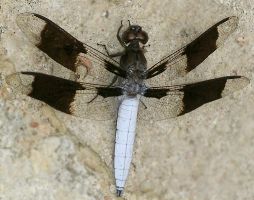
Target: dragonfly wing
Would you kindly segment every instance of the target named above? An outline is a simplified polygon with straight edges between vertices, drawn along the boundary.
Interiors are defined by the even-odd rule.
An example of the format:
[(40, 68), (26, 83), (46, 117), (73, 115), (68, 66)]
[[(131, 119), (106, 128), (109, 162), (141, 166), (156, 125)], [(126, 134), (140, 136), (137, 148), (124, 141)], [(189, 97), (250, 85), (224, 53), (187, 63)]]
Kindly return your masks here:
[(125, 70), (121, 69), (118, 62), (99, 51), (95, 49), (87, 44), (81, 42), (56, 24), (50, 20), (38, 14), (32, 13), (23, 13), (18, 15), (17, 19), (17, 23), (20, 28), (25, 34), (30, 41), (42, 51), (54, 60), (66, 68), (74, 72), (78, 75), (83, 79), (88, 74), (97, 78), (98, 79), (102, 79), (105, 81), (112, 80), (114, 75), (117, 75), (123, 77), (127, 76)]
[(160, 74), (158, 77), (161, 83), (165, 84), (169, 81), (185, 75), (189, 72), (194, 69), (208, 57), (212, 53), (219, 47), (220, 47), (232, 32), (237, 28), (238, 22), (238, 18), (234, 16), (228, 17), (222, 20), (211, 27), (190, 43), (171, 54), (165, 57), (160, 61), (147, 70), (147, 77), (148, 79), (156, 76)]
[(45, 74), (33, 72), (21, 72), (7, 76), (6, 81), (11, 87), (14, 91), (20, 93), (25, 94), (33, 98), (41, 101), (62, 112), (69, 114), (86, 118), (99, 120), (110, 119), (114, 118), (116, 115), (117, 106), (118, 106), (116, 97), (122, 95), (122, 89), (118, 87), (110, 87), (106, 85), (99, 85), (87, 83), (76, 82), (53, 76)]
[(141, 99), (142, 103), (139, 114), (141, 119), (150, 120), (158, 120), (170, 118), (179, 116), (187, 113), (192, 111), (205, 104), (221, 98), (228, 95), (233, 92), (243, 88), (244, 87), (249, 84), (249, 79), (245, 77), (241, 76), (227, 76), (225, 77), (217, 78), (204, 81), (181, 85), (168, 86), (162, 87), (153, 87), (149, 88)]

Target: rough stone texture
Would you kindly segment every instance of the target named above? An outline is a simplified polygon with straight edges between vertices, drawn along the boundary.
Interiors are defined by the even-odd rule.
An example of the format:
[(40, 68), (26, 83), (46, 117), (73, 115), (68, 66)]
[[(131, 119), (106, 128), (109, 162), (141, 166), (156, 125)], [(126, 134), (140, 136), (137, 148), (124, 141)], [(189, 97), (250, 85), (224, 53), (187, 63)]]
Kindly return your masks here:
[[(96, 47), (97, 42), (106, 44), (113, 52), (120, 49), (115, 36), (120, 20), (130, 20), (141, 25), (149, 33), (150, 39), (147, 56), (150, 65), (163, 56), (194, 38), (198, 34), (225, 16), (236, 15), (240, 18), (239, 26), (236, 32), (232, 34), (225, 44), (188, 76), (189, 80), (203, 79), (228, 75), (245, 75), (252, 81), (248, 87), (225, 98), (209, 104), (181, 117), (154, 123), (139, 123), (134, 153), (133, 163), (123, 198), (133, 200), (137, 199), (196, 200), (232, 200), (236, 199), (249, 200), (254, 199), (254, 108), (253, 80), (254, 76), (254, 0), (237, 1), (231, 0), (200, 0), (154, 1), (142, 0), (138, 1), (110, 0), (106, 1), (92, 0), (64, 0), (60, 1), (48, 0), (1, 0), (0, 5), (0, 111), (0, 200), (32, 200), (36, 199), (47, 200), (65, 200), (115, 199), (112, 160), (114, 143), (115, 121), (101, 122), (72, 117), (56, 111), (42, 103), (25, 96), (13, 94), (4, 81), (5, 76), (16, 71), (31, 70), (49, 73), (56, 64), (32, 45), (18, 28), (14, 20), (18, 13), (30, 11), (41, 14), (51, 19), (82, 41)], [(57, 75), (64, 76), (61, 72), (56, 70)]]

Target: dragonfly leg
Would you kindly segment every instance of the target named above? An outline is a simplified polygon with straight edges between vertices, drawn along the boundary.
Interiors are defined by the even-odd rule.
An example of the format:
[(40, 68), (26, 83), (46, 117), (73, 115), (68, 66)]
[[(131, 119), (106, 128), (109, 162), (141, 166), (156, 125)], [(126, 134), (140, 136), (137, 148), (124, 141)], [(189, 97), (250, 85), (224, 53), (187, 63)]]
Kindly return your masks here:
[(126, 45), (123, 41), (120, 35), (120, 32), (123, 26), (122, 20), (121, 19), (121, 24), (118, 29), (117, 34), (117, 38), (120, 44), (125, 48), (128, 47)]
[[(115, 75), (112, 80), (111, 83), (106, 87), (111, 87), (115, 82), (116, 84), (116, 82), (118, 78), (118, 77), (119, 76)], [(94, 101), (99, 95), (97, 94), (87, 103), (90, 103)]]
[(145, 107), (146, 110), (147, 108), (147, 107), (145, 103), (140, 99), (141, 104)]
[(97, 43), (97, 45), (102, 46), (104, 49), (107, 55), (111, 58), (118, 57), (124, 55), (125, 52), (123, 50), (123, 52), (109, 53), (107, 46), (105, 44)]

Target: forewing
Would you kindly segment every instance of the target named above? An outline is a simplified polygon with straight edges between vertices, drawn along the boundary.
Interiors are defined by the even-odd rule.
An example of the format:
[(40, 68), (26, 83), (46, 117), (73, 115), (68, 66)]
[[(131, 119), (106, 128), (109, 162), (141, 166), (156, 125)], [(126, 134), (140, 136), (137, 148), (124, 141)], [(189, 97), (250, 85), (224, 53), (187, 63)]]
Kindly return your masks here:
[[(231, 33), (236, 29), (238, 22), (238, 18), (234, 16), (223, 19), (214, 25), (190, 43), (173, 53), (165, 57), (160, 61), (150, 68), (148, 69), (147, 74), (148, 79), (158, 75), (163, 72), (164, 76), (160, 76), (161, 83), (166, 82), (185, 75), (189, 72), (197, 67), (201, 63), (213, 52), (220, 46), (221, 46)], [(165, 72), (163, 71), (168, 70)]]
[(243, 88), (249, 83), (249, 79), (245, 77), (241, 76), (227, 76), (194, 83), (180, 85), (161, 87), (153, 87), (149, 88), (141, 99), (142, 103), (141, 103), (139, 115), (141, 119), (148, 120), (158, 120), (170, 118), (179, 116), (192, 111), (201, 106), (212, 101), (219, 99), (233, 92)]
[[(120, 68), (118, 62), (110, 58), (104, 54), (88, 45), (81, 42), (50, 20), (38, 14), (32, 13), (23, 13), (18, 15), (17, 19), (17, 23), (20, 28), (25, 34), (32, 43), (54, 60), (62, 65), (68, 69), (79, 74), (79, 70), (83, 77), (84, 75), (89, 74), (98, 78), (102, 78), (102, 77), (106, 80), (112, 78), (114, 73), (115, 74), (124, 78), (126, 74), (124, 70)], [(102, 76), (107, 73), (104, 77)]]
[(122, 91), (121, 88), (115, 87), (111, 87), (99, 85), (84, 83), (76, 82), (53, 76), (40, 73), (32, 72), (21, 72), (19, 73), (11, 74), (6, 78), (6, 82), (10, 85), (13, 90), (20, 93), (25, 94), (33, 98), (44, 102), (56, 109), (65, 113), (86, 118), (100, 120), (111, 119), (116, 116), (117, 102), (115, 97), (122, 95)]

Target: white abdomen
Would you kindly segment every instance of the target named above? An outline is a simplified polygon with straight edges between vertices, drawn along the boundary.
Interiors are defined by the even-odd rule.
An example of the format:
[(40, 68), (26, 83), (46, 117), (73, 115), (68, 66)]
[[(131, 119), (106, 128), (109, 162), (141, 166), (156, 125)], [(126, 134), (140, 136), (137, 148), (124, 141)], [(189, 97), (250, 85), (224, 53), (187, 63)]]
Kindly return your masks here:
[(134, 144), (135, 134), (137, 115), (138, 111), (139, 97), (130, 97), (126, 96), (122, 101), (119, 107), (118, 113), (116, 133), (115, 150), (114, 166), (115, 172), (116, 187), (118, 196), (120, 196), (124, 188), (125, 182), (127, 178), (132, 158), (133, 144)]

